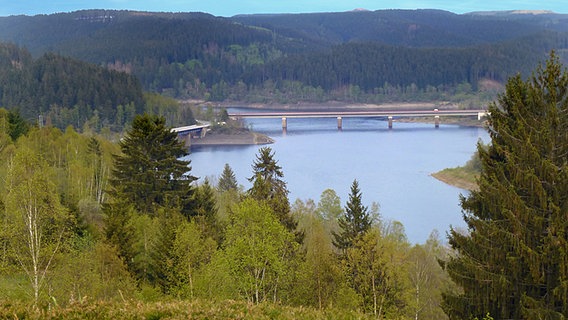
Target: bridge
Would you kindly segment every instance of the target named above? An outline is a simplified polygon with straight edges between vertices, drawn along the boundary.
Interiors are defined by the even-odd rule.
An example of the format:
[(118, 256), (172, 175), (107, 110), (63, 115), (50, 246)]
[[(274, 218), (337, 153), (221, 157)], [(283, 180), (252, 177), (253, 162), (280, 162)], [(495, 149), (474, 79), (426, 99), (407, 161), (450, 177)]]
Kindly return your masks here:
[(172, 127), (171, 132), (177, 132), (179, 140), (184, 142), (185, 146), (188, 147), (191, 145), (191, 138), (204, 138), (207, 132), (207, 128), (211, 125), (207, 123), (208, 124), (197, 125), (185, 126), (173, 128)]
[(476, 116), (479, 121), (487, 115), (487, 111), (482, 109), (474, 110), (440, 110), (436, 109), (430, 110), (425, 110), (376, 110), (372, 111), (368, 110), (364, 111), (279, 111), (257, 112), (251, 112), (229, 113), (229, 117), (234, 119), (257, 118), (282, 118), (282, 128), (287, 130), (287, 120), (293, 118), (337, 118), (337, 125), (338, 129), (342, 129), (342, 122), (343, 118), (380, 117), (386, 117), (388, 120), (388, 126), (391, 130), (393, 126), (393, 118), (410, 117), (434, 117), (435, 127), (439, 128), (440, 116), (449, 117), (455, 117)]

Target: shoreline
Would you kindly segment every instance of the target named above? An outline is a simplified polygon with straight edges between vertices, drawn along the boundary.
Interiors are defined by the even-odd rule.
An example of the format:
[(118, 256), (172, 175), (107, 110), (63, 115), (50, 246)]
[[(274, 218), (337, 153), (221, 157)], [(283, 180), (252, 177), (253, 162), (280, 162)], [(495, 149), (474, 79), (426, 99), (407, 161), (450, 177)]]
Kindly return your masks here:
[[(443, 101), (431, 102), (395, 102), (380, 104), (371, 104), (349, 103), (334, 101), (323, 103), (312, 103), (282, 104), (271, 103), (267, 104), (254, 103), (226, 102), (217, 103), (214, 107), (227, 107), (273, 110), (295, 110), (318, 111), (329, 110), (327, 111), (355, 110), (366, 111), (391, 109), (417, 109), (430, 110), (438, 108), (449, 109), (459, 109), (458, 105)], [(264, 134), (252, 131), (247, 131), (231, 134), (210, 132), (204, 138), (196, 139), (192, 139), (191, 145), (198, 146), (238, 146), (271, 144), (275, 142), (272, 138)], [(475, 126), (480, 127), (484, 126), (484, 121), (473, 120), (469, 119), (451, 119), (442, 117), (440, 123), (467, 126)], [(400, 122), (411, 122), (434, 123), (434, 119), (412, 118), (396, 119)]]
[(219, 133), (208, 133), (205, 137), (191, 140), (191, 146), (236, 146), (259, 145), (271, 144), (275, 142), (273, 139), (266, 135), (256, 132), (242, 132), (233, 134)]

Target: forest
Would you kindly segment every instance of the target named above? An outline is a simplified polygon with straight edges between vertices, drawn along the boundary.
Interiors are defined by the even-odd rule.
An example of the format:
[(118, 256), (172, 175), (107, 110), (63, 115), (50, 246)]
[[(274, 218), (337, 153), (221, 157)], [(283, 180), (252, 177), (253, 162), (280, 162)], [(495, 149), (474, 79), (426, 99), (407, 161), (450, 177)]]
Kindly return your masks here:
[(143, 90), (178, 98), (255, 103), (281, 103), (341, 101), (367, 103), (380, 103), (392, 101), (447, 101), (458, 95), (458, 102), (469, 99), (478, 104), (485, 104), (496, 97), (496, 92), (483, 85), (487, 81), (502, 84), (510, 77), (519, 73), (526, 77), (553, 48), (565, 62), (568, 37), (564, 15), (552, 14), (537, 15), (508, 13), (459, 15), (437, 10), (382, 10), (371, 12), (356, 12), (278, 15), (248, 15), (223, 18), (201, 13), (158, 13), (106, 10), (88, 10), (68, 13), (29, 17), (19, 16), (0, 18), (0, 40), (27, 48), (35, 58), (51, 52), (115, 70), (123, 71), (137, 77)]
[(409, 244), (400, 222), (382, 220), (378, 203), (367, 204), (355, 176), (348, 195), (339, 195), (333, 190), (323, 190), (320, 199), (290, 201), (279, 157), (268, 147), (261, 147), (251, 162), (250, 189), (239, 186), (230, 165), (219, 168), (219, 181), (198, 180), (191, 173), (191, 162), (182, 158), (189, 153), (170, 130), (163, 115), (136, 115), (120, 142), (112, 142), (93, 132), (79, 133), (70, 126), (63, 131), (52, 126), (30, 127), (17, 112), (0, 109), (0, 179), (5, 182), (0, 185), (0, 316), (22, 318), (112, 318), (118, 315), (149, 318), (272, 317), (288, 318), (471, 319), (559, 319), (568, 316), (566, 279), (567, 176), (568, 73), (554, 53), (525, 81), (519, 75), (508, 80), (505, 93), (490, 105), (488, 123), (492, 144), (478, 146), (479, 168), (478, 188), (461, 199), (467, 230), (451, 228), (446, 240), (435, 231), (424, 244)]
[[(0, 17), (0, 100), (0, 309), (0, 318), (62, 319), (100, 318), (224, 318), (537, 319), (568, 318), (567, 193), (568, 74), (564, 66), (568, 44), (564, 15), (525, 16), (507, 13), (486, 16), (460, 15), (437, 11), (390, 11), (305, 15), (215, 17), (201, 13), (143, 13), (127, 11), (95, 10), (42, 16)], [(463, 107), (488, 105), (491, 145), (479, 145), (477, 188), (460, 200), (467, 229), (451, 229), (447, 235), (434, 232), (424, 244), (410, 244), (400, 222), (382, 220), (378, 203), (367, 203), (355, 176), (348, 195), (322, 189), (320, 199), (289, 200), (285, 173), (271, 147), (262, 147), (251, 161), (250, 188), (239, 186), (230, 165), (220, 168), (218, 181), (199, 180), (192, 175), (191, 161), (180, 160), (188, 154), (170, 127), (195, 123), (192, 109), (178, 99), (193, 99), (211, 103), (250, 102), (271, 103), (322, 102), (453, 101)]]

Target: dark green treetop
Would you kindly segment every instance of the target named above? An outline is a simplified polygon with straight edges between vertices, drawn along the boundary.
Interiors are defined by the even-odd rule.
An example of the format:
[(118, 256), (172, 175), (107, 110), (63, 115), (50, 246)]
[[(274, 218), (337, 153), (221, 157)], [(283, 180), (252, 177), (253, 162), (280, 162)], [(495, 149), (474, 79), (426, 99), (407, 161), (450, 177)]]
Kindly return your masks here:
[(274, 158), (274, 153), (270, 147), (261, 147), (252, 166), (253, 172), (253, 176), (248, 180), (254, 184), (248, 192), (251, 197), (257, 200), (263, 201), (267, 201), (278, 217), (281, 223), (291, 232), (296, 232), (297, 223), (290, 213), (290, 206), (288, 198), (288, 191), (286, 183), (283, 179), (284, 174), (281, 167)]
[(523, 81), (519, 75), (508, 80), (505, 93), (489, 109), (489, 132), (492, 142), (489, 147), (478, 146), (482, 170), (478, 181), (479, 189), (462, 198), (461, 203), (468, 229), (466, 234), (452, 228), (448, 242), (457, 253), (444, 264), (451, 278), (464, 289), (462, 293), (445, 293), (443, 307), (451, 319), (462, 319), (481, 318), (487, 314), (496, 319), (559, 319), (568, 317), (568, 235), (568, 120), (568, 74), (562, 67), (556, 55), (552, 53), (545, 66), (541, 66), (529, 80)]
[(221, 192), (223, 192), (231, 190), (235, 190), (239, 187), (238, 186), (235, 174), (231, 168), (227, 162), (224, 167), (223, 171), (217, 185), (217, 189)]
[(362, 194), (359, 188), (359, 184), (356, 179), (352, 183), (348, 201), (345, 207), (344, 213), (339, 217), (338, 224), (341, 230), (339, 233), (333, 232), (333, 244), (339, 249), (343, 250), (352, 247), (354, 244), (356, 239), (366, 233), (371, 227), (372, 222), (367, 207), (362, 204)]
[(165, 118), (143, 114), (135, 117), (132, 126), (120, 143), (122, 154), (115, 156), (115, 166), (111, 182), (112, 190), (111, 195), (133, 205), (138, 212), (153, 214), (161, 207), (177, 208), (186, 216), (193, 216), (192, 195), (194, 190), (192, 183), (196, 178), (190, 174), (190, 161), (179, 159), (188, 155), (188, 151), (177, 138), (177, 134), (171, 131), (165, 124)]

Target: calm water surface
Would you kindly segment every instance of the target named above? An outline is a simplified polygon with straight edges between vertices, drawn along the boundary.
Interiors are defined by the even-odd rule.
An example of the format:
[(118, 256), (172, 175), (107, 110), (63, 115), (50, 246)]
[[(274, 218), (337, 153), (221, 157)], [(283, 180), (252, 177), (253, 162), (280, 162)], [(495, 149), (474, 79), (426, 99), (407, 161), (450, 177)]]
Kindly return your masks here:
[[(271, 147), (283, 171), (290, 193), (290, 201), (312, 199), (317, 203), (322, 192), (331, 187), (341, 198), (343, 206), (348, 198), (351, 183), (356, 178), (359, 182), (364, 204), (369, 206), (373, 202), (379, 203), (381, 216), (385, 219), (401, 221), (404, 226), (409, 240), (414, 243), (423, 243), (433, 229), (437, 229), (444, 237), (450, 226), (464, 226), (459, 205), (459, 196), (467, 191), (444, 184), (430, 175), (445, 168), (462, 165), (470, 159), (480, 139), (485, 142), (490, 141), (485, 129), (441, 124), (437, 130), (432, 124), (404, 123), (395, 122), (393, 130), (389, 130), (385, 119), (373, 118), (350, 119), (343, 118), (343, 131), (338, 131), (336, 119), (288, 119), (288, 129), (286, 133), (282, 132), (280, 119), (251, 119), (246, 123), (254, 130), (267, 134), (276, 141)], [(251, 167), (260, 146), (230, 146), (226, 147), (194, 147), (190, 156), (193, 176), (216, 178), (221, 174), (225, 163), (229, 163), (236, 175), (238, 182), (247, 189), (251, 186), (247, 179), (252, 175)]]

